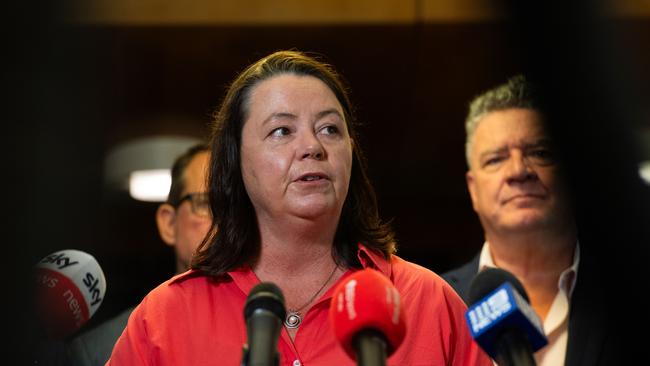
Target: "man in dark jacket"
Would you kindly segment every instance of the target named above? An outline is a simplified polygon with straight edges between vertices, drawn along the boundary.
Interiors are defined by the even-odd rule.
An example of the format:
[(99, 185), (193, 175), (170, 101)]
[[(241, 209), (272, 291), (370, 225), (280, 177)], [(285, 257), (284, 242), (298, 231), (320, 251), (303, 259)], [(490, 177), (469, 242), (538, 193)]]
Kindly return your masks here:
[(609, 364), (617, 357), (617, 346), (608, 329), (606, 305), (599, 300), (597, 270), (592, 257), (582, 256), (574, 214), (555, 149), (545, 127), (543, 115), (532, 86), (523, 76), (519, 75), (477, 97), (472, 101), (466, 122), (466, 156), (469, 169), (465, 176), (474, 211), (478, 214), (485, 236), (485, 241), (481, 251), (468, 264), (442, 275), (467, 303), (470, 282), (478, 272), (488, 267), (498, 267), (513, 273), (523, 285), (530, 299), (530, 304), (542, 321), (549, 344), (534, 354), (538, 365), (586, 365)]
[[(206, 190), (206, 182), (207, 166), (209, 162), (209, 150), (206, 144), (198, 144), (191, 147), (183, 154), (176, 158), (171, 171), (171, 186), (167, 201), (159, 206), (156, 212), (156, 221), (160, 236), (163, 241), (174, 249), (176, 262), (175, 273), (178, 274), (186, 271), (189, 267), (193, 253), (199, 245), (206, 234), (212, 222)], [(118, 315), (92, 329), (86, 331), (72, 339), (68, 346), (69, 360), (68, 364), (74, 366), (95, 366), (104, 365), (110, 357), (114, 344), (125, 328), (133, 307), (129, 307)]]

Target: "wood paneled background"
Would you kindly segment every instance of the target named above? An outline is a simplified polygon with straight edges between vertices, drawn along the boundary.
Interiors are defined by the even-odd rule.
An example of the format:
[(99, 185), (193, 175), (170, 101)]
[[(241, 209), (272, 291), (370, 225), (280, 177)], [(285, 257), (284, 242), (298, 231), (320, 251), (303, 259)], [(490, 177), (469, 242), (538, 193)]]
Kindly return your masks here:
[[(290, 48), (323, 54), (348, 80), (358, 119), (363, 123), (361, 144), (368, 158), (370, 174), (377, 190), (382, 217), (392, 219), (399, 238), (398, 255), (440, 273), (469, 260), (482, 244), (482, 231), (470, 205), (465, 185), (464, 134), (463, 124), (468, 102), (475, 95), (528, 68), (526, 49), (514, 32), (518, 31), (503, 8), (490, 8), (485, 1), (290, 1), (183, 1), (112, 1), (74, 2), (63, 14), (65, 27), (43, 26), (44, 31), (55, 30), (51, 37), (36, 37), (42, 48), (30, 49), (30, 32), (23, 34), (24, 43), (16, 46), (30, 55), (22, 61), (37, 70), (46, 64), (53, 71), (31, 74), (22, 84), (29, 99), (16, 116), (28, 126), (32, 120), (36, 128), (25, 133), (24, 152), (34, 163), (22, 167), (34, 192), (23, 201), (28, 219), (38, 223), (39, 232), (29, 232), (29, 221), (16, 226), (37, 243), (28, 259), (37, 260), (57, 249), (76, 248), (94, 254), (106, 273), (108, 288), (105, 301), (90, 326), (138, 302), (151, 289), (173, 273), (172, 251), (158, 238), (154, 220), (156, 204), (135, 202), (124, 192), (108, 191), (102, 182), (103, 159), (112, 146), (147, 135), (176, 134), (199, 137), (207, 136), (211, 112), (219, 103), (229, 82), (248, 64), (273, 51)], [(647, 2), (627, 0), (609, 13), (608, 22), (616, 32), (615, 40), (629, 75), (633, 74), (637, 93), (647, 100), (650, 89), (650, 9)], [(638, 133), (650, 128), (650, 113), (646, 106)]]

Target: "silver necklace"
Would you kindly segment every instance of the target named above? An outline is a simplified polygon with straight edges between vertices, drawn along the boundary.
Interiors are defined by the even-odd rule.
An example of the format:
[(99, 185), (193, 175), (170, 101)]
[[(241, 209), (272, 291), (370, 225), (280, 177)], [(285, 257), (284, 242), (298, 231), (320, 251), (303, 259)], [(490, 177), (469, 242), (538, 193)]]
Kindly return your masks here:
[(331, 280), (338, 267), (339, 266), (335, 266), (333, 270), (327, 279), (314, 295), (303, 305), (296, 309), (287, 309), (287, 312), (284, 323), (287, 328), (291, 329), (295, 329), (299, 327), (302, 321), (302, 315), (301, 311), (305, 309), (309, 305)]

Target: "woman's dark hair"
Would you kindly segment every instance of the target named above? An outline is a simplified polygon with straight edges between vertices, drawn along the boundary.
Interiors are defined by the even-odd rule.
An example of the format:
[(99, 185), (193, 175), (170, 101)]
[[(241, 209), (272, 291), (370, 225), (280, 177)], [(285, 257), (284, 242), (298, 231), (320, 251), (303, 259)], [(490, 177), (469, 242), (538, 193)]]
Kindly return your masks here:
[(395, 251), (394, 234), (389, 224), (382, 221), (379, 217), (375, 192), (367, 176), (365, 160), (359, 145), (355, 130), (356, 123), (347, 91), (341, 78), (331, 66), (303, 53), (295, 51), (279, 51), (261, 59), (244, 70), (231, 84), (219, 109), (214, 115), (211, 142), (211, 157), (208, 175), (208, 188), (212, 213), (214, 218), (211, 229), (201, 245), (192, 263), (193, 268), (215, 277), (234, 269), (259, 256), (260, 238), (254, 209), (245, 188), (240, 167), (240, 154), (242, 127), (247, 118), (248, 106), (251, 90), (262, 81), (284, 74), (315, 77), (325, 83), (334, 94), (343, 109), (346, 124), (354, 146), (349, 190), (342, 211), (335, 238), (333, 257), (338, 263), (348, 267), (360, 267), (357, 255), (357, 243), (362, 243), (368, 248), (379, 251), (387, 258)]

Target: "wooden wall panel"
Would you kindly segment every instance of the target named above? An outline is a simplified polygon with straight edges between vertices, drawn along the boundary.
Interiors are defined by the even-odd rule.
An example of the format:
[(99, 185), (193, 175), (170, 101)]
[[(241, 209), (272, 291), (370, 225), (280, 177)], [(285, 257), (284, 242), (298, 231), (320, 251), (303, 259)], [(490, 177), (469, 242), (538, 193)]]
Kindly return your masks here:
[[(492, 21), (506, 18), (507, 13), (503, 8), (504, 1), (480, 0), (313, 0), (309, 1), (295, 0), (248, 0), (226, 1), (202, 0), (181, 1), (167, 0), (97, 0), (93, 1), (79, 0), (69, 0), (68, 20), (85, 24), (138, 25), (305, 25), (383, 24), (396, 24), (474, 22)], [(650, 2), (643, 0), (610, 0), (603, 8), (606, 14), (625, 17), (650, 17)]]

